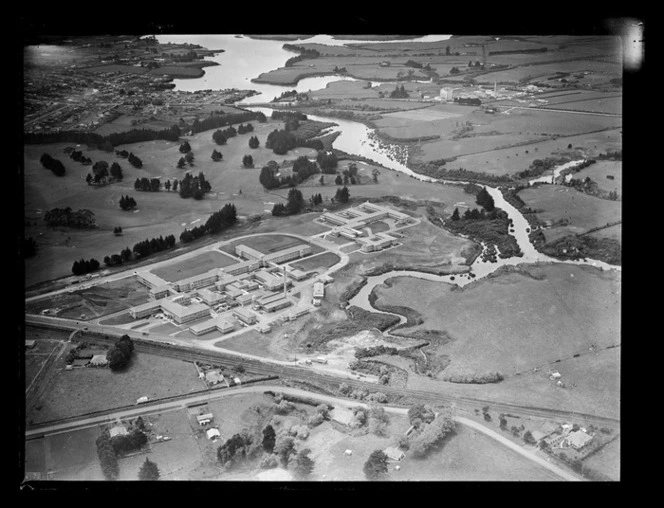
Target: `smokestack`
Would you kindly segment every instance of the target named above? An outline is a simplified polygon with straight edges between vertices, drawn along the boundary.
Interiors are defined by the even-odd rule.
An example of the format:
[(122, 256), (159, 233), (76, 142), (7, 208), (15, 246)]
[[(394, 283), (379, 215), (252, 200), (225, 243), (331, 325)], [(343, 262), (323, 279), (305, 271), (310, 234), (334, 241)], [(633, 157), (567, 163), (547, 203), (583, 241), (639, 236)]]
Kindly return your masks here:
[(283, 269), (283, 275), (284, 293), (284, 298), (286, 298), (287, 294), (287, 281), (286, 268), (284, 264)]

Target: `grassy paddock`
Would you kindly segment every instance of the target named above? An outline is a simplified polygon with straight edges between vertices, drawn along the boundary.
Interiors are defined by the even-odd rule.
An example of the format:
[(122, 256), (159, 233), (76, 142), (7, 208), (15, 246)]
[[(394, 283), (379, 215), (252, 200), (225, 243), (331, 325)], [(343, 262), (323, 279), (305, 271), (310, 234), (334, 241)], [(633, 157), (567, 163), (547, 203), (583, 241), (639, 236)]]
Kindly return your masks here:
[(152, 270), (153, 274), (169, 282), (181, 280), (204, 273), (215, 268), (222, 268), (239, 263), (236, 259), (230, 257), (218, 251), (211, 250), (184, 261), (176, 262), (164, 267)]

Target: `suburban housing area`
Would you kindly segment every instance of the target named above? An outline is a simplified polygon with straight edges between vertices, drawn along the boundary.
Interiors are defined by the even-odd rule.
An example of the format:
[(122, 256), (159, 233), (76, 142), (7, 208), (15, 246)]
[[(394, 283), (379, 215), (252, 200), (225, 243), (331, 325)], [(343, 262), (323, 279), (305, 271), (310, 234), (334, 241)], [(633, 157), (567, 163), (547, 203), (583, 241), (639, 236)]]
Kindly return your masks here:
[(235, 34), (60, 37), (38, 34), (24, 46), (24, 233), (19, 247), (25, 271), (24, 347), (20, 358), (26, 410), (19, 417), (26, 438), (21, 455), (22, 485), (45, 490), (52, 481), (464, 481), (619, 481), (621, 440), (622, 42), (616, 35), (369, 35)]

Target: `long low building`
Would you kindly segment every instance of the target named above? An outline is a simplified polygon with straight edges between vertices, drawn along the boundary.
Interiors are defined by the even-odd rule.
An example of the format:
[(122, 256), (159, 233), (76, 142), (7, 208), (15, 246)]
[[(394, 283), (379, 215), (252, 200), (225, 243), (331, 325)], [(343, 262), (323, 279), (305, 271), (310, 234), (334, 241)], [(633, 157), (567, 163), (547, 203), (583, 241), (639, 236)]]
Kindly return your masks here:
[(234, 330), (234, 325), (226, 319), (221, 317), (217, 317), (191, 326), (189, 330), (196, 335), (202, 335), (210, 332), (216, 330), (222, 333), (228, 333)]
[(131, 308), (129, 312), (131, 316), (135, 319), (146, 317), (162, 311), (168, 315), (175, 321), (180, 324), (192, 321), (209, 315), (210, 310), (207, 305), (200, 303), (191, 303), (191, 299), (185, 295), (178, 295), (177, 297), (169, 299), (162, 299), (148, 302)]
[(282, 309), (292, 305), (290, 301), (283, 297), (281, 297), (262, 306), (263, 309), (267, 312), (274, 312)]
[(145, 270), (136, 274), (139, 281), (150, 289), (169, 284), (165, 280), (155, 275), (149, 271)]
[(240, 307), (233, 310), (233, 314), (239, 319), (245, 323), (250, 325), (256, 323), (257, 319), (256, 315), (248, 309)]
[(336, 226), (344, 227), (346, 235), (352, 236), (350, 229), (362, 227), (378, 220), (385, 218), (389, 218), (401, 222), (409, 221), (410, 217), (406, 214), (396, 211), (389, 207), (373, 204), (368, 201), (360, 205), (337, 212), (326, 212), (322, 214), (323, 221), (328, 222)]
[(396, 243), (396, 239), (389, 235), (385, 233), (380, 232), (369, 237), (359, 238), (355, 239), (362, 244), (361, 250), (364, 252), (370, 252), (384, 249), (391, 246)]

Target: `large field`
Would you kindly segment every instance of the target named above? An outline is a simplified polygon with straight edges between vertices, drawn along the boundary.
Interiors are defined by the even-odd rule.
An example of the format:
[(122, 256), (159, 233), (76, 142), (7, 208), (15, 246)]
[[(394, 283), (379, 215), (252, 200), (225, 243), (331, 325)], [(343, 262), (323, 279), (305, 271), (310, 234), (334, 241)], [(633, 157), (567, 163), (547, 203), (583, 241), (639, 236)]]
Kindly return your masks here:
[[(563, 373), (563, 381), (569, 384), (576, 383), (579, 387), (565, 395), (566, 403), (578, 406), (585, 402), (589, 413), (591, 408), (610, 414), (616, 412), (619, 402), (619, 357), (604, 348), (620, 343), (620, 277), (615, 273), (598, 271), (594, 268), (560, 264), (552, 265), (521, 267), (519, 271), (498, 275), (471, 285), (459, 291), (448, 285), (410, 278), (397, 278), (391, 288), (377, 288), (378, 304), (402, 305), (406, 302), (419, 302), (409, 305), (423, 315), (424, 324), (398, 332), (407, 336), (412, 330), (425, 329), (444, 330), (452, 337), (452, 341), (435, 349), (435, 354), (447, 354), (451, 363), (438, 377), (458, 374), (499, 372), (508, 377), (519, 372), (530, 372), (537, 367), (544, 375), (557, 359), (567, 363), (554, 367)], [(542, 385), (550, 390), (564, 392), (544, 377)], [(486, 385), (484, 390), (501, 391), (511, 379), (496, 386)], [(601, 352), (599, 356), (585, 355), (593, 343)], [(513, 383), (529, 383), (521, 375)], [(545, 393), (538, 404), (550, 403)], [(467, 388), (473, 392), (484, 389), (477, 386)], [(599, 377), (605, 381), (594, 386)], [(572, 369), (568, 375), (562, 369)]]
[(26, 408), (27, 412), (27, 419), (36, 423), (73, 416), (104, 409), (134, 404), (137, 398), (144, 396), (155, 398), (184, 393), (203, 388), (192, 363), (136, 352), (127, 371), (115, 373), (109, 369), (93, 368), (82, 368), (69, 371), (64, 370), (66, 354), (62, 355), (52, 368), (55, 374), (51, 383), (41, 398)]
[(138, 281), (136, 277), (130, 277), (124, 279), (107, 283), (102, 286), (92, 286), (85, 289), (75, 290), (71, 292), (63, 292), (56, 295), (26, 303), (26, 312), (36, 314), (47, 310), (49, 315), (53, 315), (64, 318), (89, 320), (115, 313), (145, 302), (148, 297), (148, 288)]
[(215, 268), (222, 268), (236, 264), (238, 260), (230, 257), (222, 252), (211, 250), (179, 262), (175, 262), (166, 266), (152, 270), (153, 274), (169, 282), (181, 280), (204, 273)]
[(563, 219), (569, 223), (565, 225), (559, 225), (543, 231), (548, 242), (566, 235), (583, 233), (591, 229), (621, 220), (622, 216), (622, 205), (620, 201), (613, 201), (599, 198), (585, 194), (569, 187), (549, 185), (541, 185), (522, 190), (519, 195), (526, 205), (537, 210), (542, 210), (536, 214), (540, 220), (555, 223)]

